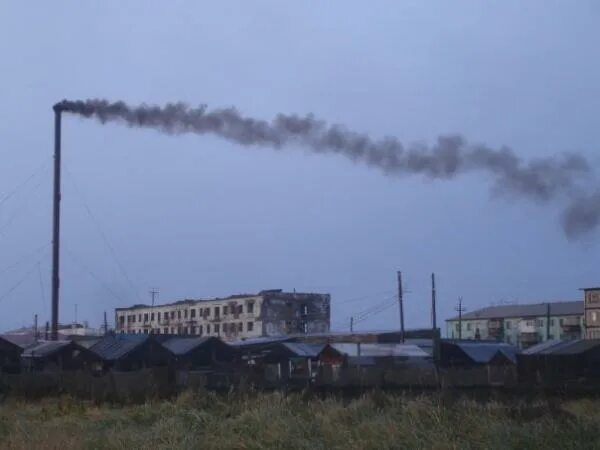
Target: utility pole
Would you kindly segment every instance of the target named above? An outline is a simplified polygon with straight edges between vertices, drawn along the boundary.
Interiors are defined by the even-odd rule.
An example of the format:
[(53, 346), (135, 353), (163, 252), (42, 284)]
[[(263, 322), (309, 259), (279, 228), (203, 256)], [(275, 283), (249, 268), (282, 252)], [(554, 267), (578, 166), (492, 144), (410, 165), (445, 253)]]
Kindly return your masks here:
[(59, 296), (59, 277), (60, 243), (60, 212), (61, 190), (61, 119), (62, 105), (58, 103), (53, 106), (55, 114), (54, 168), (53, 197), (53, 223), (52, 246), (52, 290), (51, 294), (52, 328), (52, 340), (58, 340), (58, 334)]
[(431, 307), (432, 315), (432, 324), (433, 332), (435, 333), (437, 329), (436, 316), (436, 295), (435, 278), (435, 274), (433, 273), (431, 274), (432, 292), (431, 296), (432, 295), (431, 299), (432, 303)]
[(38, 314), (35, 314), (34, 317), (34, 338), (37, 340), (39, 338), (38, 333)]
[(106, 311), (104, 311), (104, 335), (106, 336), (108, 333), (108, 329), (107, 316)]
[(353, 333), (353, 329), (354, 319), (353, 317), (350, 317), (350, 331), (351, 335)]
[(151, 304), (153, 308), (155, 304), (155, 300), (159, 293), (159, 291), (157, 288), (153, 288), (148, 292), (151, 294), (152, 303)]
[(547, 303), (546, 312), (546, 340), (549, 340), (550, 338), (550, 320), (551, 314), (550, 310), (551, 306), (550, 303)]
[(458, 298), (458, 304), (456, 308), (454, 309), (458, 312), (459, 316), (457, 317), (459, 317), (458, 321), (459, 327), (458, 334), (459, 332), (458, 340), (462, 339), (462, 313), (467, 309), (463, 306), (462, 302), (463, 300), (462, 296)]
[(49, 323), (50, 322), (46, 321), (45, 332), (45, 340), (48, 340), (49, 338)]
[(403, 302), (403, 295), (402, 278), (401, 271), (397, 271), (398, 293), (399, 308), (400, 318), (400, 322), (401, 342), (404, 343), (405, 341), (404, 317)]

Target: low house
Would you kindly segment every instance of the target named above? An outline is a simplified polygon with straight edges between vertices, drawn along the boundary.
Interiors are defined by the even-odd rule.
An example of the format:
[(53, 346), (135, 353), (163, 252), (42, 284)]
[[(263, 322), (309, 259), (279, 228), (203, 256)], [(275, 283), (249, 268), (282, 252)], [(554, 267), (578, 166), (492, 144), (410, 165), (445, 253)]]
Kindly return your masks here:
[(515, 384), (517, 377), (516, 356), (518, 349), (511, 345), (500, 342), (488, 341), (474, 341), (442, 340), (440, 344), (440, 355), (439, 364), (443, 385), (457, 387), (498, 386), (510, 386)]
[(583, 339), (562, 341), (556, 340), (544, 342), (525, 350), (517, 356), (519, 379), (522, 383), (529, 385), (535, 384), (547, 388), (582, 387), (589, 387), (600, 386), (600, 339)]
[(328, 379), (324, 376), (322, 382), (333, 386), (344, 387), (380, 387), (384, 386), (433, 387), (437, 386), (437, 377), (435, 365), (432, 356), (420, 346), (412, 344), (390, 343), (361, 343), (348, 342), (331, 344), (333, 348), (345, 356), (344, 365)]
[(3, 337), (0, 337), (0, 371), (10, 373), (14, 373), (19, 371), (20, 363), (20, 356), (23, 351), (22, 347)]
[(138, 334), (118, 334), (106, 336), (90, 347), (90, 350), (96, 354), (102, 359), (104, 370), (131, 371), (147, 368), (170, 366), (174, 360), (174, 355), (166, 348), (161, 345), (152, 335)]
[(172, 336), (161, 342), (162, 346), (169, 350), (174, 356), (178, 368), (183, 369), (197, 370), (202, 369), (208, 370), (231, 365), (236, 359), (237, 352), (234, 348), (215, 337), (182, 337)]
[(21, 355), (21, 365), (23, 370), (33, 372), (43, 371), (48, 372), (86, 370), (93, 370), (98, 369), (101, 365), (101, 359), (94, 353), (72, 341), (42, 341), (25, 349)]
[(277, 370), (277, 378), (280, 379), (312, 380), (316, 375), (321, 365), (340, 365), (344, 359), (343, 355), (328, 344), (312, 344), (293, 342), (282, 342), (269, 347), (264, 355), (264, 362)]

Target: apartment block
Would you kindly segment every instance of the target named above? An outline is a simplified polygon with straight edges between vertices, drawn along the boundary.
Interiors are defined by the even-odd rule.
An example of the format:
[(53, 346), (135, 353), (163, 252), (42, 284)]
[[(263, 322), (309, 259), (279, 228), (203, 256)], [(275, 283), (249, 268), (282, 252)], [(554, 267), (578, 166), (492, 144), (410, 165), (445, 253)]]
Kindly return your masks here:
[(588, 339), (596, 339), (600, 338), (600, 287), (595, 287), (593, 288), (583, 288), (584, 295), (585, 319), (585, 337)]
[(115, 309), (116, 332), (121, 333), (193, 335), (198, 336), (217, 336), (229, 342), (253, 337), (324, 333), (329, 332), (330, 322), (330, 294), (284, 292), (278, 289), (261, 291), (257, 294), (244, 294), (212, 299), (188, 299), (160, 305), (137, 305)]
[[(519, 304), (492, 306), (465, 313), (461, 316), (460, 325), (458, 316), (446, 320), (446, 337), (453, 338), (491, 340), (502, 341), (525, 348), (546, 340), (561, 339), (579, 339), (584, 337), (584, 301), (562, 301), (558, 302), (527, 304)], [(598, 316), (600, 319), (600, 296), (598, 302)], [(600, 320), (598, 323), (600, 331)]]

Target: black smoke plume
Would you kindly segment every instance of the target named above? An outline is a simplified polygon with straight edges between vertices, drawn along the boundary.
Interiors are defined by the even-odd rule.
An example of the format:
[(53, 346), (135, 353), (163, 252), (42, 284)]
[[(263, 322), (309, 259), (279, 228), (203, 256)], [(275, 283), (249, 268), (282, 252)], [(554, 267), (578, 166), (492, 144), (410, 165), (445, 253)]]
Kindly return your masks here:
[(493, 179), (495, 191), (510, 193), (537, 201), (545, 202), (556, 199), (566, 199), (568, 203), (563, 215), (563, 227), (568, 237), (574, 237), (590, 231), (600, 224), (600, 194), (580, 195), (579, 181), (590, 168), (586, 160), (580, 155), (567, 153), (553, 157), (524, 161), (508, 148), (493, 149), (484, 145), (470, 143), (460, 136), (442, 136), (433, 146), (417, 145), (405, 146), (397, 138), (389, 137), (377, 140), (366, 134), (354, 132), (339, 125), (330, 125), (310, 114), (305, 116), (278, 114), (271, 122), (243, 116), (234, 108), (208, 110), (206, 106), (192, 108), (182, 103), (170, 103), (163, 106), (130, 106), (123, 102), (110, 102), (99, 98), (82, 101), (64, 101), (56, 105), (61, 110), (87, 117), (94, 117), (103, 123), (115, 121), (134, 127), (153, 128), (169, 134), (191, 133), (213, 134), (244, 146), (266, 146), (279, 149), (288, 146), (301, 146), (318, 153), (335, 153), (378, 169), (390, 175), (419, 174), (434, 179), (450, 179), (462, 173), (479, 171), (488, 173)]

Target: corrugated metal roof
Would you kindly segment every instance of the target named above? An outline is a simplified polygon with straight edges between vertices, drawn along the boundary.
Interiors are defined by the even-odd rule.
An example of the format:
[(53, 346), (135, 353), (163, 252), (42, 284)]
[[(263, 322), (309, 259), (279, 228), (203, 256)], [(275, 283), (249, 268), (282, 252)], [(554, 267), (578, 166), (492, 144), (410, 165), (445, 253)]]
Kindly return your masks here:
[(325, 344), (312, 344), (289, 342), (285, 342), (280, 344), (296, 355), (300, 357), (305, 357), (314, 358), (318, 357), (321, 352), (326, 346)]
[(468, 342), (452, 342), (452, 344), (457, 346), (475, 362), (477, 363), (486, 364), (490, 362), (498, 353), (504, 356), (514, 363), (516, 363), (517, 348), (511, 345), (503, 343), (492, 343), (484, 342), (486, 343)]
[[(547, 305), (550, 304), (550, 313), (552, 316), (565, 315), (583, 315), (583, 301), (558, 301), (558, 302), (527, 304), (503, 305), (487, 307), (463, 314), (461, 319), (466, 320), (491, 319), (498, 319), (518, 317), (536, 317), (545, 316), (547, 312)], [(458, 320), (458, 316), (445, 320), (448, 321), (454, 321)]]
[(334, 343), (330, 346), (338, 351), (352, 357), (362, 356), (367, 357), (382, 357), (386, 356), (403, 357), (429, 357), (429, 354), (418, 346), (409, 344), (381, 343), (360, 343), (360, 356), (359, 353), (359, 345), (356, 343)]
[(541, 353), (561, 344), (565, 342), (560, 340), (548, 340), (540, 343), (527, 348), (520, 352), (527, 355), (532, 354), (536, 354)]
[(148, 340), (149, 335), (141, 334), (119, 334), (112, 336), (106, 336), (89, 349), (105, 360), (116, 360), (121, 358)]
[(172, 337), (161, 344), (169, 350), (174, 354), (179, 356), (184, 355), (201, 345), (216, 338), (212, 337), (188, 337), (184, 338), (178, 337)]
[(228, 344), (237, 347), (253, 346), (254, 345), (269, 344), (273, 343), (284, 342), (292, 340), (292, 337), (288, 336), (279, 336), (275, 337), (262, 337), (250, 338), (243, 340), (232, 342)]
[(41, 358), (49, 356), (72, 344), (72, 341), (43, 341), (29, 347), (24, 350), (22, 354), (23, 357), (36, 358)]
[(561, 341), (555, 340), (542, 343), (524, 350), (522, 353), (528, 355), (572, 355), (584, 353), (590, 350), (600, 346), (600, 340), (596, 339), (590, 339), (586, 340), (582, 339), (570, 340)]

